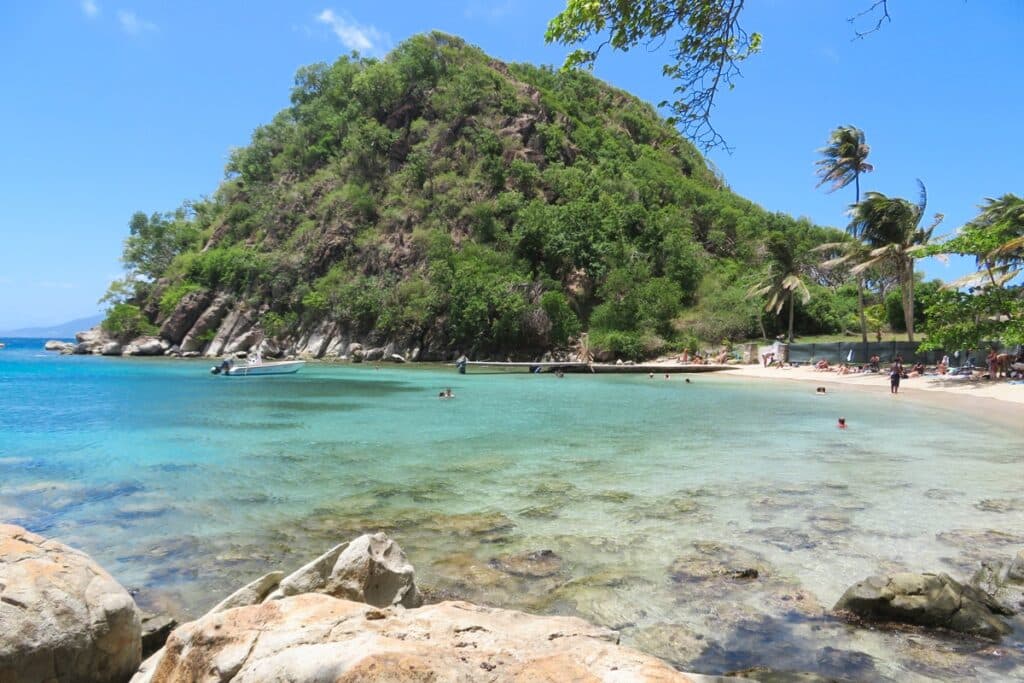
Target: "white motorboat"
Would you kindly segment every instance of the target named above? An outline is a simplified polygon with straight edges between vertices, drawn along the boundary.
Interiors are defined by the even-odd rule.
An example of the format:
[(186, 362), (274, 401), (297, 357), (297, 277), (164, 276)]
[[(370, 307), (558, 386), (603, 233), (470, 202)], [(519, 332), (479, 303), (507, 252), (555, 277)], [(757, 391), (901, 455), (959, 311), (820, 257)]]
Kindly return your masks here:
[(244, 363), (235, 364), (232, 360), (224, 360), (217, 366), (211, 368), (211, 374), (222, 374), (226, 376), (258, 376), (288, 374), (295, 374), (306, 362), (300, 360), (292, 361), (281, 361), (263, 362), (259, 356), (252, 356)]

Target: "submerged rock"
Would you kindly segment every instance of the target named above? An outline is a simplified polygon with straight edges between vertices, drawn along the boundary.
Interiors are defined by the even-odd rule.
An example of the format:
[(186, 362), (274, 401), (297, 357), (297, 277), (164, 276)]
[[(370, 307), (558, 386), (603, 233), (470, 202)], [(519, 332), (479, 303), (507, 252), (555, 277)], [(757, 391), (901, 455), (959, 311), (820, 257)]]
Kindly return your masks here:
[(997, 616), (1013, 614), (986, 594), (972, 587), (961, 584), (945, 574), (923, 574), (899, 573), (889, 576), (872, 576), (856, 584), (846, 591), (834, 607), (834, 611), (851, 615), (870, 622), (892, 622), (940, 628), (980, 637), (998, 639), (1012, 631), (1009, 625)]
[(527, 578), (544, 578), (554, 576), (562, 570), (562, 559), (550, 549), (543, 550), (504, 555), (490, 560), (489, 565), (505, 573), (515, 576)]
[(86, 554), (13, 525), (0, 525), (0, 681), (11, 683), (46, 681), (52, 683), (116, 682), (126, 680), (138, 666), (141, 659), (141, 638), (140, 615), (129, 593)]
[(175, 630), (165, 650), (148, 662), (132, 683), (162, 683), (193, 679), (198, 671), (211, 680), (230, 680), (236, 683), (277, 680), (299, 683), (318, 681), (442, 681), (510, 680), (531, 681), (693, 681), (655, 658), (618, 645), (618, 633), (569, 617), (544, 617), (450, 601), (413, 610), (380, 609), (319, 594), (308, 594), (209, 615)]
[(694, 551), (675, 559), (669, 570), (672, 579), (678, 583), (737, 582), (748, 581), (766, 577), (770, 572), (769, 566), (760, 555), (740, 547), (722, 543), (696, 540), (693, 544)]
[(631, 639), (632, 644), (642, 651), (664, 660), (679, 669), (684, 669), (692, 664), (710, 645), (703, 635), (682, 624), (656, 624), (636, 630)]

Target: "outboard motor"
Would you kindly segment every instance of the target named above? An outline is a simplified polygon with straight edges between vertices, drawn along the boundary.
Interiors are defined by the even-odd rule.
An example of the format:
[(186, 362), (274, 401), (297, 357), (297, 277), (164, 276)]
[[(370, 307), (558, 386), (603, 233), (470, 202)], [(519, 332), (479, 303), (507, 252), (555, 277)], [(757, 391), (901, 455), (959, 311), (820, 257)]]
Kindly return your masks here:
[(227, 375), (232, 366), (232, 361), (225, 359), (219, 365), (211, 367), (211, 374), (217, 375), (222, 373)]

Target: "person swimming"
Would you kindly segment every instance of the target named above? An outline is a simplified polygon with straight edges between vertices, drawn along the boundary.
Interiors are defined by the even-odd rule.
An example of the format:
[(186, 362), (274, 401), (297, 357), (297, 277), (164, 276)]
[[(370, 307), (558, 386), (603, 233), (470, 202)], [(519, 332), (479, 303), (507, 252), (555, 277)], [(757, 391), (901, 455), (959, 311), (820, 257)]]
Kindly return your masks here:
[(826, 394), (826, 387), (820, 386), (816, 388), (816, 394), (818, 395), (822, 395)]
[(845, 417), (839, 417), (838, 420), (837, 427), (840, 429), (846, 429), (847, 427)]

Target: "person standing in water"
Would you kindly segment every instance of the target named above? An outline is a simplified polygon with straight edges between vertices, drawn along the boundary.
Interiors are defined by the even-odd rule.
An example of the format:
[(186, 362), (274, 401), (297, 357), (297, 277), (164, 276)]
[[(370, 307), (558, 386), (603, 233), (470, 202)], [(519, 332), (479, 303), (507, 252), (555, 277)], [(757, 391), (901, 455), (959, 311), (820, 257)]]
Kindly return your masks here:
[(898, 356), (897, 358), (892, 364), (889, 373), (891, 394), (897, 394), (899, 389), (900, 381), (903, 371), (902, 365)]

